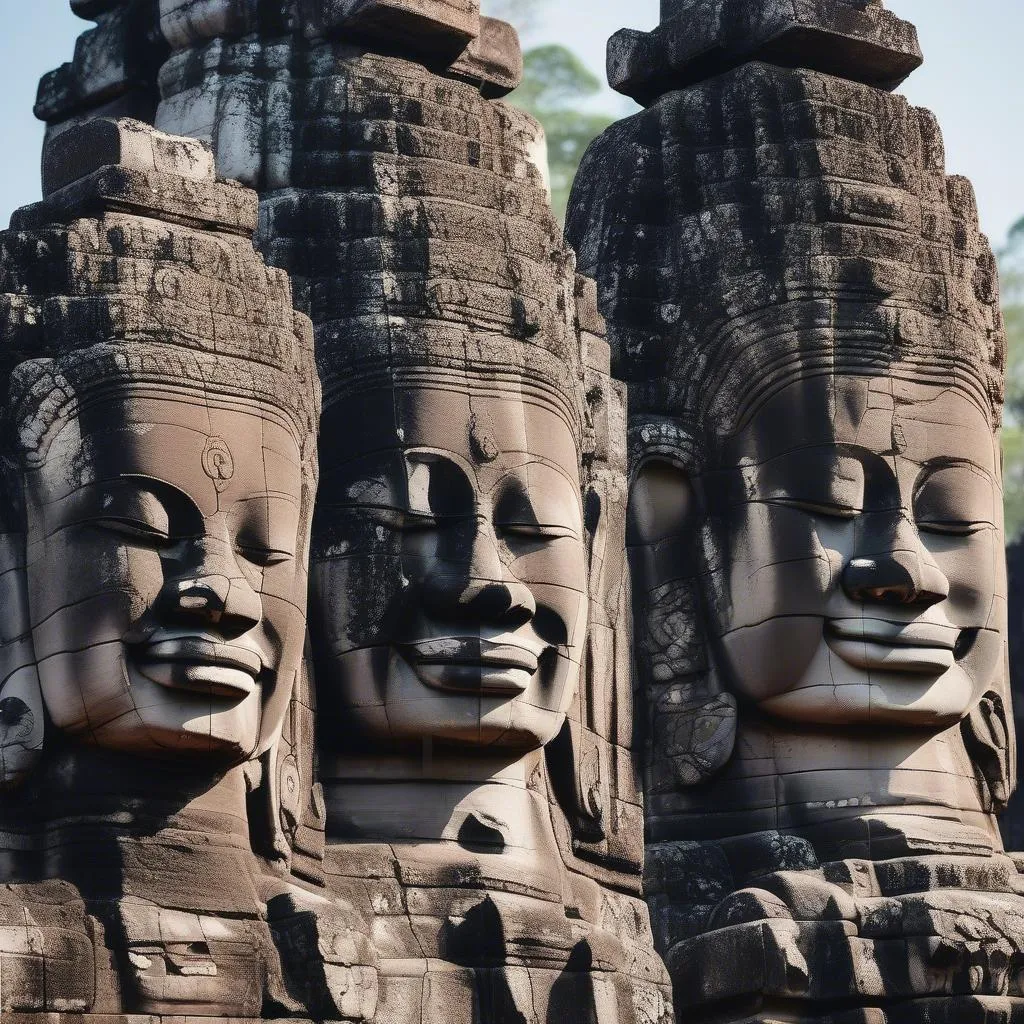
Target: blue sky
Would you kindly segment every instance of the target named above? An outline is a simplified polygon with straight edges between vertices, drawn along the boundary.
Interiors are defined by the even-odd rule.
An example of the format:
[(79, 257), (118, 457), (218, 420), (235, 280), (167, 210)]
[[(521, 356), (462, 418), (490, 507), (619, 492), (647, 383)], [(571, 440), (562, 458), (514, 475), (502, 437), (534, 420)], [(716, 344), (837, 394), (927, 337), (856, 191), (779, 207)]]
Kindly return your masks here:
[[(975, 183), (984, 227), (998, 245), (1011, 225), (1024, 214), (1024, 87), (1018, 78), (1024, 58), (1024, 3), (1018, 0), (891, 0), (888, 7), (918, 25), (927, 62), (902, 88), (911, 100), (936, 112), (944, 130), (949, 171), (968, 175)], [(70, 58), (76, 36), (86, 25), (71, 14), (66, 0), (17, 0), (0, 35), (0, 116), (5, 129), (5, 157), (0, 166), (0, 223), (5, 224), (13, 208), (38, 198), (41, 128), (30, 114), (38, 78), (44, 72)], [(559, 41), (571, 46), (597, 71), (602, 71), (606, 38), (619, 27), (651, 28), (658, 21), (658, 0), (551, 0), (530, 42)], [(612, 112), (626, 109), (610, 92), (602, 101)]]

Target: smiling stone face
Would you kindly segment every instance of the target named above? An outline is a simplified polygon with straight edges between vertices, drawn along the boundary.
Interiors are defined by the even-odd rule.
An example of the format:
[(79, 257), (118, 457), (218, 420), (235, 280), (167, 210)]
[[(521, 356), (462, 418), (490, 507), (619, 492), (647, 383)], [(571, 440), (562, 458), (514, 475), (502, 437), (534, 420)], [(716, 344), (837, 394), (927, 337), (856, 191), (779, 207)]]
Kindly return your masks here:
[(331, 440), (332, 462), (323, 466), (314, 533), (311, 623), (319, 652), (319, 687), (324, 702), (321, 727), (330, 732), (334, 721), (354, 718), (357, 728), (379, 739), (415, 741), (430, 738), (474, 745), (498, 744), (520, 749), (538, 749), (557, 735), (578, 682), (587, 615), (585, 563), (578, 452), (572, 430), (553, 405), (519, 394), (446, 388), (426, 382), (354, 396), (328, 410), (321, 429)]
[(718, 466), (693, 479), (658, 459), (642, 468), (636, 497), (665, 511), (634, 519), (641, 555), (637, 563), (652, 597), (647, 614), (657, 620), (676, 592), (664, 582), (688, 574), (685, 560), (696, 530), (701, 536), (698, 576), (714, 657), (730, 692), (774, 715), (798, 721), (840, 725), (878, 723), (938, 727), (954, 724), (970, 712), (1000, 671), (1002, 652), (1001, 490), (992, 424), (977, 404), (958, 388), (852, 375), (794, 381), (766, 402), (723, 446)]
[(157, 757), (212, 758), (230, 765), (265, 749), (280, 726), (302, 653), (305, 591), (302, 456), (294, 435), (276, 415), (241, 401), (212, 401), (184, 387), (174, 394), (123, 385), (111, 392), (82, 396), (79, 413), (54, 427), (44, 459), (26, 473), (29, 596), (33, 637), (46, 707), (56, 727), (103, 747)]
[(974, 707), (1001, 668), (1001, 495), (997, 450), (989, 417), (961, 389), (877, 378), (848, 376), (794, 382), (765, 404), (730, 444), (735, 468), (708, 478), (709, 504), (716, 510), (706, 529), (705, 547), (710, 554), (708, 598), (713, 635), (732, 690), (777, 716), (833, 724), (868, 722), (930, 726), (953, 725)]

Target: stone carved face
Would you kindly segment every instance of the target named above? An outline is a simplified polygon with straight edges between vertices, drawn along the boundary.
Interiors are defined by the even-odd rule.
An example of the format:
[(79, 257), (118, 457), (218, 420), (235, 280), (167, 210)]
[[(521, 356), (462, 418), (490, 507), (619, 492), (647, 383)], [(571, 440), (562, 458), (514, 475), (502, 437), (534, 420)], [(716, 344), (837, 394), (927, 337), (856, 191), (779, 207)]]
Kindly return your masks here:
[(306, 583), (302, 459), (292, 431), (249, 403), (123, 387), (115, 393), (84, 399), (77, 415), (54, 427), (43, 463), (26, 471), (28, 581), (34, 643), (45, 704), (56, 727), (103, 747), (153, 757), (238, 763), (268, 748), (280, 727), (303, 650)]
[(325, 412), (321, 435), (330, 458), (322, 461), (311, 576), (311, 624), (318, 656), (321, 727), (328, 732), (344, 722), (376, 740), (419, 741), (430, 739), (479, 746), (495, 744), (520, 749), (538, 749), (557, 735), (578, 682), (587, 613), (585, 563), (578, 450), (570, 428), (554, 409), (534, 398), (423, 383), (348, 397)]
[[(649, 600), (641, 613), (660, 627), (673, 620), (674, 578), (697, 578), (713, 662), (724, 686), (739, 698), (783, 719), (835, 725), (879, 723), (938, 728), (954, 724), (970, 712), (1001, 670), (1003, 599), (1001, 486), (997, 443), (989, 417), (961, 389), (878, 377), (841, 376), (794, 381), (765, 403), (722, 448), (717, 467), (693, 479), (660, 459), (647, 464), (634, 487), (632, 521), (635, 561)], [(684, 660), (687, 637), (680, 634), (678, 655)]]

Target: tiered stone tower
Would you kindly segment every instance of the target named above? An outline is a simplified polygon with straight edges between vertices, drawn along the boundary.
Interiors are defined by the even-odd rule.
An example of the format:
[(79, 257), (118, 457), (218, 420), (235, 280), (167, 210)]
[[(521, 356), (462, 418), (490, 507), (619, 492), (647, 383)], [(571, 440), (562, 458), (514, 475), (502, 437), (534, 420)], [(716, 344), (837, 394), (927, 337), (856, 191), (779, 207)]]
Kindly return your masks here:
[(1015, 745), (1005, 669), (1005, 584), (998, 440), (1005, 349), (994, 262), (966, 180), (945, 175), (941, 137), (933, 117), (890, 91), (922, 60), (913, 28), (874, 1), (663, 0), (661, 25), (651, 33), (621, 32), (610, 44), (611, 83), (647, 108), (607, 130), (586, 155), (572, 198), (567, 232), (583, 271), (595, 277), (613, 351), (613, 373), (630, 387), (631, 512), (638, 684), (646, 702), (647, 892), (658, 942), (673, 977), (679, 1021), (1006, 1021), (1021, 1016), (1020, 881), (1014, 859), (1003, 852), (995, 819), (1015, 783)]
[[(314, 524), (310, 625), (318, 704), (319, 784), (284, 824), (296, 880), (364, 913), (379, 965), (377, 1020), (393, 1024), (438, 1020), (665, 1023), (672, 1018), (668, 987), (640, 891), (643, 839), (641, 796), (633, 761), (628, 576), (624, 563), (626, 476), (624, 389), (613, 382), (593, 285), (580, 278), (549, 207), (543, 134), (534, 120), (499, 99), (519, 82), (522, 55), (512, 27), (480, 16), (476, 2), (305, 0), (295, 4), (161, 0), (158, 24), (171, 52), (160, 71), (155, 123), (164, 131), (210, 142), (219, 172), (260, 192), (259, 247), (270, 264), (290, 272), (297, 306), (313, 319), (318, 365), (325, 388), (320, 500)], [(54, 133), (83, 112), (54, 102), (46, 81), (39, 101)]]

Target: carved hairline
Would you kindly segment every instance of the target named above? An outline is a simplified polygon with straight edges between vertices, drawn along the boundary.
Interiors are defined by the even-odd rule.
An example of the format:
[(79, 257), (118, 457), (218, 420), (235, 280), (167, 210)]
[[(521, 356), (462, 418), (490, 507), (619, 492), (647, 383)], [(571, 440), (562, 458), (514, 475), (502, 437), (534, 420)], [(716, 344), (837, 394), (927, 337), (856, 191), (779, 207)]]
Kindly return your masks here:
[[(630, 392), (633, 419), (642, 415), (647, 421), (675, 419), (707, 444), (741, 429), (765, 402), (795, 381), (836, 375), (863, 376), (902, 376), (920, 383), (954, 388), (970, 399), (996, 429), (1001, 425), (1003, 400), (1002, 363), (989, 357), (986, 340), (973, 338), (965, 324), (935, 317), (934, 325), (944, 328), (931, 342), (924, 336), (909, 340), (901, 334), (898, 320), (901, 313), (929, 326), (920, 311), (882, 302), (843, 303), (844, 322), (827, 324), (824, 320), (798, 322), (803, 311), (817, 307), (835, 309), (837, 296), (820, 294), (805, 298), (796, 298), (691, 330), (690, 337), (676, 338), (668, 359), (674, 363), (673, 348), (690, 372), (679, 375), (674, 393), (667, 393), (662, 379), (633, 376)], [(773, 348), (759, 338), (760, 320), (774, 315)], [(717, 349), (729, 351), (734, 357), (726, 361), (713, 356)], [(830, 337), (818, 341), (810, 332), (829, 332)], [(703, 462), (711, 453), (700, 450), (692, 452)], [(751, 339), (746, 345), (737, 346), (737, 338)]]
[[(18, 445), (21, 464), (32, 468), (44, 463), (57, 428), (75, 418), (87, 397), (113, 391), (150, 388), (155, 395), (186, 391), (203, 397), (207, 401), (220, 395), (228, 402), (251, 406), (281, 424), (298, 442), (305, 474), (315, 480), (318, 470), (316, 434), (318, 388), (313, 390), (304, 409), (281, 398), (296, 382), (281, 371), (225, 356), (213, 357), (167, 345), (121, 342), (98, 344), (69, 353), (27, 360), (16, 366), (10, 376), (7, 410), (7, 437)], [(200, 375), (204, 363), (214, 374)], [(166, 371), (169, 365), (177, 371), (170, 379)]]

